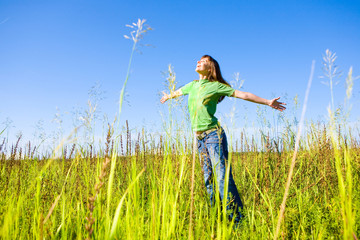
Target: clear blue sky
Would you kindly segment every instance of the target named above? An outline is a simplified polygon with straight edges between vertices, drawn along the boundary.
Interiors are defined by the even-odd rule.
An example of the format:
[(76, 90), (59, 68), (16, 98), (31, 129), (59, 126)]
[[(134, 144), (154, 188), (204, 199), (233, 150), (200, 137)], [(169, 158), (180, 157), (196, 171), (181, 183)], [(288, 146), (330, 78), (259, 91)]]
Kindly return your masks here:
[[(159, 112), (167, 109), (159, 104), (159, 94), (164, 88), (164, 78), (162, 74), (170, 63), (174, 66), (179, 87), (198, 77), (194, 70), (196, 62), (202, 55), (209, 54), (219, 61), (224, 78), (231, 81), (236, 71), (245, 80), (243, 89), (265, 98), (284, 96), (292, 115), (293, 103), (292, 99), (297, 93), (301, 104), (304, 97), (312, 60), (316, 60), (316, 68), (308, 105), (308, 117), (316, 120), (324, 117), (330, 100), (329, 88), (321, 83), (321, 59), (327, 48), (338, 55), (336, 62), (344, 73), (335, 89), (335, 104), (342, 104), (345, 96), (345, 76), (352, 65), (355, 77), (360, 74), (360, 1), (329, 0), (315, 1), (138, 1), (33, 1), (0, 0), (0, 116), (0, 132), (4, 127), (7, 119), (11, 119), (10, 137), (21, 131), (30, 140), (40, 120), (48, 135), (58, 127), (52, 120), (59, 109), (65, 134), (71, 131), (75, 109), (86, 108), (89, 89), (97, 83), (101, 84), (104, 99), (100, 103), (101, 116), (106, 112), (111, 122), (118, 111), (118, 98), (125, 78), (132, 42), (122, 37), (130, 31), (125, 26), (143, 17), (154, 30), (145, 35), (141, 43), (152, 45), (140, 47), (141, 54), (135, 53), (127, 90), (126, 100), (121, 117), (123, 122), (126, 118), (132, 127), (145, 127), (155, 130), (161, 128), (161, 118)], [(256, 108), (254, 104), (238, 100), (237, 105), (240, 126), (244, 108), (250, 117), (256, 118)], [(353, 106), (352, 117), (354, 121), (359, 119), (359, 79), (354, 86), (352, 102)], [(218, 107), (219, 114), (226, 113), (231, 102), (227, 99)]]

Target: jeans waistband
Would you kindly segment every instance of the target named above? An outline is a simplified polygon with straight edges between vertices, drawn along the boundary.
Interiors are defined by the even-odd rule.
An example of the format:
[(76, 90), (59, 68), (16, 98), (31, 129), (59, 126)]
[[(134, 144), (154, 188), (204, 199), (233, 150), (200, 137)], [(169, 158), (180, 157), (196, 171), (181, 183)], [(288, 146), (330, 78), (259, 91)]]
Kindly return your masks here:
[(199, 140), (201, 140), (207, 136), (208, 134), (221, 128), (220, 126), (221, 125), (217, 126), (208, 130), (205, 131), (200, 134), (196, 134), (196, 138)]

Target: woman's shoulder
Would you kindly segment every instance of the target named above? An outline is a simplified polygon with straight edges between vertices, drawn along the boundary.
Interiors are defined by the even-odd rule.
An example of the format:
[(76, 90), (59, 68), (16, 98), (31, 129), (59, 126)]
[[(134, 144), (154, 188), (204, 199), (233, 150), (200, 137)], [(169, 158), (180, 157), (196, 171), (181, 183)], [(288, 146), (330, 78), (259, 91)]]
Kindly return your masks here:
[(186, 86), (181, 87), (182, 92), (185, 96), (187, 94), (192, 90), (190, 89), (196, 88), (196, 83), (197, 85), (198, 80), (194, 80), (186, 84), (184, 85)]
[(232, 86), (226, 83), (218, 82), (217, 81), (218, 86), (222, 87), (231, 88), (232, 88)]
[(196, 83), (200, 80), (194, 80), (192, 81), (191, 81), (186, 84), (185, 85), (185, 86), (189, 85), (189, 86), (194, 84), (195, 83)]
[(198, 80), (195, 80), (191, 81), (187, 84), (194, 85), (192, 84), (196, 84), (200, 81)]

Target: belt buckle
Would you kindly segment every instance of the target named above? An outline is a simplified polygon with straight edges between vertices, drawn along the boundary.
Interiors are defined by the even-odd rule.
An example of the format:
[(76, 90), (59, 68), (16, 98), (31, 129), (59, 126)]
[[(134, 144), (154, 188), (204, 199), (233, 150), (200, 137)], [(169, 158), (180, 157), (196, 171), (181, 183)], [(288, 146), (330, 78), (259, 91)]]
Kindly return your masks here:
[(203, 132), (197, 136), (198, 141), (199, 140), (202, 140), (204, 138), (210, 133), (218, 129), (214, 128), (212, 129), (210, 129)]
[(200, 135), (196, 136), (198, 140), (203, 140), (201, 139), (205, 138), (206, 134), (205, 132), (201, 133)]

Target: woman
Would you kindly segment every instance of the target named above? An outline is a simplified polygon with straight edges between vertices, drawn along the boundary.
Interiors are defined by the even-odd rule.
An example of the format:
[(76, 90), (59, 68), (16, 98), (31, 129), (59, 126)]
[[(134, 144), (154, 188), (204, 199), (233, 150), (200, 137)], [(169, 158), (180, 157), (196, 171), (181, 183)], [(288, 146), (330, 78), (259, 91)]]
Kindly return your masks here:
[[(197, 62), (196, 71), (199, 75), (199, 80), (195, 80), (187, 84), (183, 87), (170, 94), (163, 93), (160, 103), (164, 103), (169, 99), (178, 97), (184, 95), (189, 95), (188, 104), (192, 128), (197, 138), (198, 150), (204, 175), (205, 183), (210, 199), (212, 205), (215, 200), (215, 183), (219, 191), (220, 199), (224, 199), (226, 164), (228, 156), (227, 141), (225, 133), (223, 129), (214, 115), (216, 111), (217, 104), (223, 100), (225, 96), (238, 98), (260, 104), (264, 104), (281, 111), (285, 110), (284, 103), (278, 102), (279, 98), (268, 100), (257, 96), (251, 93), (235, 90), (223, 79), (218, 62), (209, 55), (205, 55)], [(230, 220), (235, 216), (235, 223), (239, 222), (242, 216), (240, 211), (243, 207), (241, 200), (232, 175), (231, 168), (228, 181), (227, 204)]]

